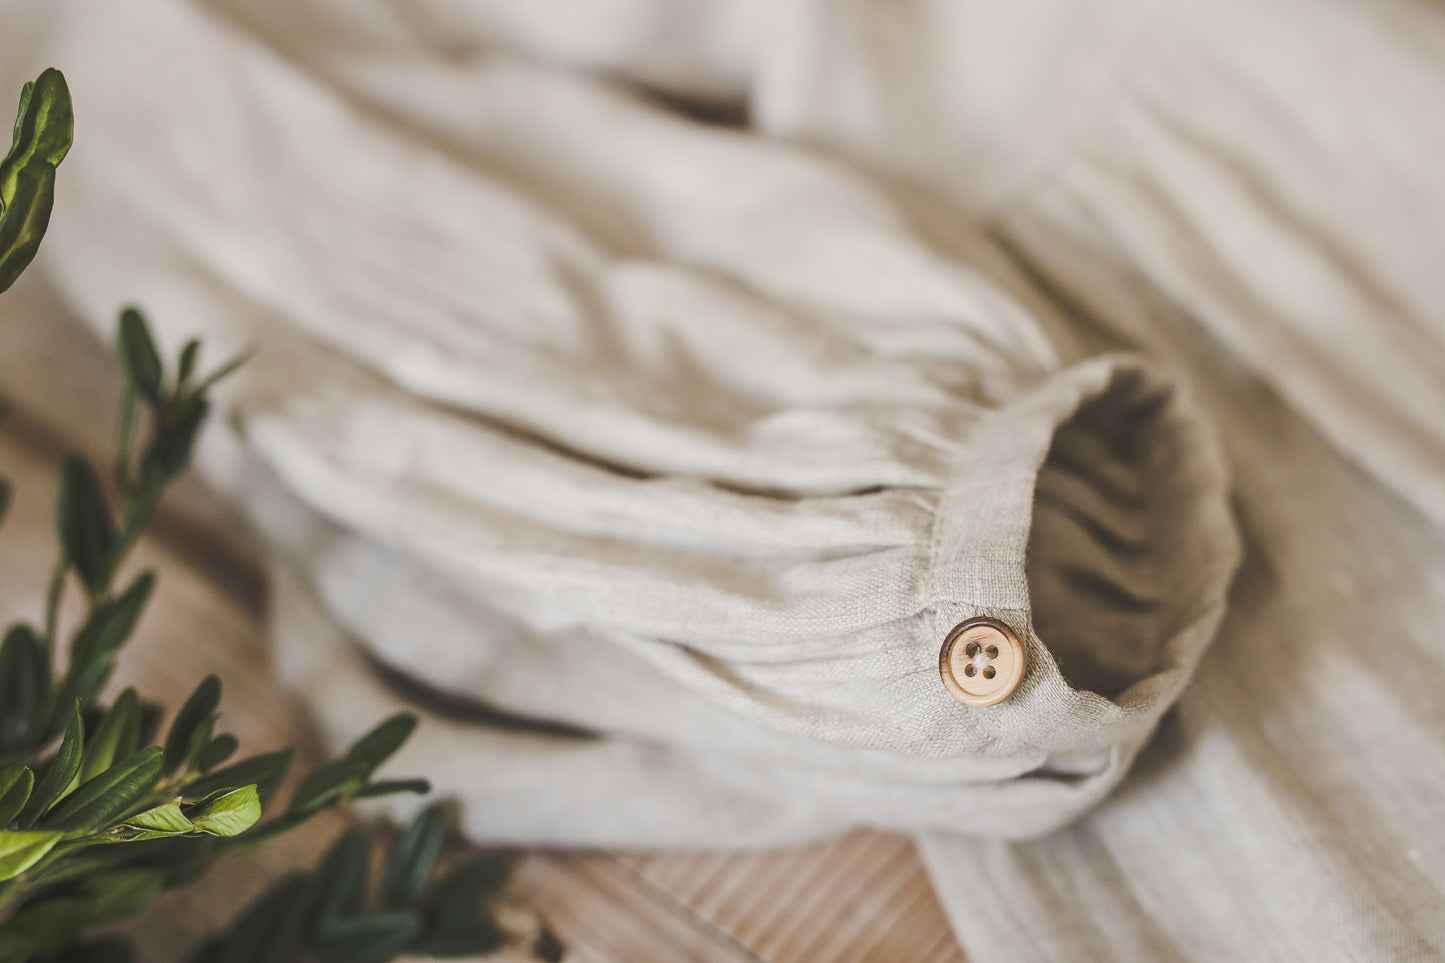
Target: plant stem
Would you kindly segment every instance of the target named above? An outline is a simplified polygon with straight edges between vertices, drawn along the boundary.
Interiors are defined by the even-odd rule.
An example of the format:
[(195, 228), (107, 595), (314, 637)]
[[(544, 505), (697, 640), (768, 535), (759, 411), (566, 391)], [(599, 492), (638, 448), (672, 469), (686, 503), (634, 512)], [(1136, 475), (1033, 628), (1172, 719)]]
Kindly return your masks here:
[(108, 599), (116, 575), (146, 526), (158, 503), (161, 492), (157, 486), (147, 486), (130, 500), (122, 512), (123, 526), (112, 552), (105, 576), (92, 598), (92, 605), (99, 605)]
[(115, 482), (122, 494), (129, 494), (131, 487), (130, 465), (137, 406), (137, 396), (133, 381), (127, 376), (122, 400), (117, 432), (116, 453), (114, 465)]

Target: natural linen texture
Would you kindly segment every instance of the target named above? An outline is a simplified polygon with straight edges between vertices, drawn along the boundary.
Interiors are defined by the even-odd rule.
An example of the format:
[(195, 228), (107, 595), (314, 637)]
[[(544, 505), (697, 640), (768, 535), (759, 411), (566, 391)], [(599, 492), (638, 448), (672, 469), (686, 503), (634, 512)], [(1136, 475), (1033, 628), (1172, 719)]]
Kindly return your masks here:
[[(394, 705), (435, 707), (410, 759), (463, 799), (478, 837), (547, 842), (735, 845), (797, 839), (864, 823), (912, 830), (971, 960), (1422, 960), (1445, 955), (1445, 649), (1445, 435), (1444, 273), (1445, 17), (1427, 3), (882, 0), (641, 0), (396, 4), (168, 1), (109, 8), (100, 2), (35, 5), (20, 74), (53, 60), (69, 70), (90, 139), (71, 154), (46, 257), (63, 288), (101, 328), (124, 298), (144, 302), (171, 344), (200, 331), (220, 351), (255, 342), (263, 352), (228, 394), (228, 432), (208, 435), (202, 468), (247, 506), (274, 546), (277, 655), (335, 741)], [(1003, 618), (1026, 641), (1032, 668), (1012, 700), (987, 710), (953, 703), (937, 678), (937, 647), (952, 624), (975, 613)], [(1238, 546), (1213, 445), (1190, 394), (1222, 430), (1246, 553), (1218, 639), (1208, 650)], [(558, 63), (628, 76), (673, 102), (669, 107)], [(750, 125), (724, 130), (683, 119), (678, 102)], [(1082, 817), (1115, 784), (1176, 697), (1126, 784)]]
[[(519, 167), (553, 164), (559, 192), (582, 193), (609, 177), (610, 221), (633, 236), (610, 244), (506, 179), (401, 136), (207, 13), (172, 1), (76, 15), (57, 53), (89, 103), (91, 152), (76, 160), (57, 261), (68, 286), (100, 319), (122, 295), (140, 298), (172, 341), (201, 325), (218, 345), (254, 342), (261, 351), (229, 402), (235, 449), (202, 461), (251, 507), (278, 547), (280, 658), (338, 738), (390, 696), (366, 661), (505, 713), (586, 731), (548, 734), (452, 724), (423, 728), (415, 752), (432, 754), (440, 790), (463, 798), (467, 828), (483, 838), (589, 844), (750, 844), (832, 832), (860, 824), (1028, 836), (1063, 825), (1114, 786), (1191, 671), (1218, 621), (1235, 550), (1214, 443), (1175, 386), (1139, 361), (1109, 356), (1064, 368), (1037, 323), (974, 272), (922, 245), (880, 195), (842, 169), (779, 146), (686, 123), (580, 80), (506, 63), (474, 74), (472, 94)], [(981, 613), (1004, 619), (1027, 641), (1031, 671), (1011, 700), (987, 710), (957, 704), (938, 680), (938, 647), (953, 624)], [(972, 827), (959, 815), (987, 808), (998, 818)], [(355, 642), (325, 645), (327, 621)]]

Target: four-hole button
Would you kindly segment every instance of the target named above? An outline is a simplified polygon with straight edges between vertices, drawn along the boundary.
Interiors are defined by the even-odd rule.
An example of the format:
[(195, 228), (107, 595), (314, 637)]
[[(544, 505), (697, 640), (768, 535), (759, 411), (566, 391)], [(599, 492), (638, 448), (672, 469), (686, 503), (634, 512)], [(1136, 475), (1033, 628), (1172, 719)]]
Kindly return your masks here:
[(1026, 666), (1026, 655), (1023, 645), (1008, 626), (995, 619), (980, 617), (967, 620), (954, 627), (947, 636), (940, 651), (940, 673), (945, 686), (953, 697), (966, 704), (977, 706), (993, 706), (1009, 698), (1022, 680)]

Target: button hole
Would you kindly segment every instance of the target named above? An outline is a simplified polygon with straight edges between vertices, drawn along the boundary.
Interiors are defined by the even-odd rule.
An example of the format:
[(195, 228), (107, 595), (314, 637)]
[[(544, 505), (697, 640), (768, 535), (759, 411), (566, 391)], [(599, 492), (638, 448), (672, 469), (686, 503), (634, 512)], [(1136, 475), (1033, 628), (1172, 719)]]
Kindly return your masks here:
[(964, 671), (964, 675), (971, 677), (977, 674), (977, 668), (971, 663), (965, 666)]
[(965, 655), (970, 658), (974, 657), (978, 652), (980, 648), (979, 643), (971, 641), (965, 646)]
[(987, 654), (989, 658), (997, 658), (999, 654), (999, 650), (997, 646), (991, 644), (987, 649)]
[[(983, 674), (986, 679), (993, 679), (997, 673), (993, 666), (988, 666), (983, 669)], [(969, 668), (972, 668), (971, 664)]]

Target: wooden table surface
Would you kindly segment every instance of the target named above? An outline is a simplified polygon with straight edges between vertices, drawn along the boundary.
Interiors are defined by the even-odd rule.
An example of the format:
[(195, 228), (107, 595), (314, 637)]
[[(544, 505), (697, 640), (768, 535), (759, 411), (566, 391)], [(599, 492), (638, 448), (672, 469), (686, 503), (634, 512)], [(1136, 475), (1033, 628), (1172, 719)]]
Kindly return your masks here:
[[(908, 838), (861, 831), (823, 844), (762, 853), (538, 851), (521, 855), (509, 888), (519, 901), (537, 910), (567, 948), (565, 960), (594, 963), (698, 961), (788, 963), (958, 961), (964, 959)], [(188, 479), (165, 504), (131, 564), (160, 572), (158, 592), (120, 664), (114, 686), (130, 685), (175, 707), (204, 675), (215, 671), (224, 682), (222, 727), (238, 736), (246, 754), (298, 743), (304, 768), (322, 758), (297, 707), (271, 675), (265, 636), (260, 552), (232, 511), (195, 479)], [(29, 279), (0, 299), (0, 394), (11, 407), (0, 427), (0, 474), (16, 486), (16, 499), (0, 533), (0, 619), (37, 618), (55, 549), (51, 523), (56, 465), (65, 450), (79, 450), (103, 460), (107, 450), (117, 379), (107, 356), (40, 284)], [(341, 817), (327, 817), (258, 852), (240, 855), (187, 891), (168, 895), (131, 928), (149, 960), (171, 961), (283, 871), (313, 862), (344, 824)], [(518, 948), (502, 958), (519, 961), (533, 958)]]

